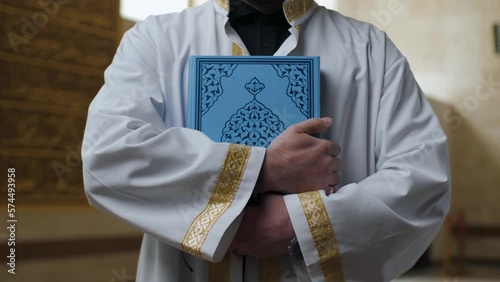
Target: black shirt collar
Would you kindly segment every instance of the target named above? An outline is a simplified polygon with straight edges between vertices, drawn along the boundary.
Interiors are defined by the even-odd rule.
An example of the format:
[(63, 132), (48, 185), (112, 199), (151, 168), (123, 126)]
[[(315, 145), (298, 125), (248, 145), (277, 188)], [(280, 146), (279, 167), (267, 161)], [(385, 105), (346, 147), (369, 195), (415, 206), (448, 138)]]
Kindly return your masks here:
[(240, 0), (230, 0), (230, 12), (229, 17), (233, 20), (238, 20), (238, 19), (249, 15), (253, 15), (260, 14), (260, 12), (255, 9), (247, 4), (243, 2)]
[(239, 20), (243, 20), (249, 16), (253, 18), (259, 17), (259, 16), (267, 19), (277, 23), (278, 24), (282, 24), (286, 23), (289, 25), (287, 20), (284, 14), (283, 9), (281, 9), (276, 12), (272, 14), (265, 14), (260, 12), (249, 5), (240, 0), (230, 0), (230, 8), (229, 17), (231, 22), (238, 22)]
[(251, 55), (273, 55), (290, 34), (289, 31), (290, 25), (287, 20), (282, 9), (273, 14), (265, 14), (258, 11), (240, 0), (230, 0), (229, 22), (238, 34)]

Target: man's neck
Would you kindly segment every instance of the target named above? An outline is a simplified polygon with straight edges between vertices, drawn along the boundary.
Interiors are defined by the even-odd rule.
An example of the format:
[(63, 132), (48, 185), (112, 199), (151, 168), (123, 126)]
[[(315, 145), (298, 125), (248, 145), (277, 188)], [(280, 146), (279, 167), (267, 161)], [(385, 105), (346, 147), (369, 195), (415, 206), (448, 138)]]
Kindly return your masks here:
[(243, 2), (247, 4), (257, 10), (263, 13), (267, 14), (271, 14), (276, 12), (282, 9), (282, 5), (284, 1), (285, 0), (240, 0)]

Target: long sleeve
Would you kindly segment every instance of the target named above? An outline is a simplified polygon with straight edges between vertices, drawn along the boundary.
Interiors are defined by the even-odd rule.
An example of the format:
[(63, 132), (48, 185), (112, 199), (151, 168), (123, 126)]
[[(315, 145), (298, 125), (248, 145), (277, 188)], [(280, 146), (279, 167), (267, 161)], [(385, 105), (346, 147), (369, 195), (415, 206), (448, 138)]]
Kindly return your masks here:
[[(238, 219), (253, 191), (264, 157), (265, 149), (213, 142), (200, 132), (182, 127), (186, 122), (167, 120), (171, 115), (168, 111), (183, 111), (165, 103), (182, 99), (181, 89), (174, 93), (169, 92), (170, 87), (162, 87), (170, 81), (160, 81), (170, 76), (160, 71), (157, 44), (146, 19), (126, 34), (111, 65), (105, 73), (105, 84), (90, 106), (82, 151), (85, 190), (91, 205), (116, 216), (171, 246), (206, 260), (215, 261), (222, 259), (236, 231)], [(172, 71), (182, 73), (182, 69), (174, 69), (179, 62), (172, 62)]]
[[(347, 183), (334, 194), (326, 196), (324, 192), (313, 192), (302, 194), (285, 196), (285, 201), (312, 281), (388, 281), (398, 276), (411, 267), (429, 245), (437, 232), (449, 207), (450, 181), (446, 138), (434, 113), (415, 80), (406, 59), (397, 51), (392, 42), (388, 42), (386, 47), (383, 80), (376, 118), (370, 122), (374, 125), (375, 139), (374, 146), (370, 148), (355, 148), (375, 155), (375, 171), (365, 179), (356, 183)], [(343, 159), (343, 163), (356, 161)], [(358, 125), (352, 124), (352, 129)]]

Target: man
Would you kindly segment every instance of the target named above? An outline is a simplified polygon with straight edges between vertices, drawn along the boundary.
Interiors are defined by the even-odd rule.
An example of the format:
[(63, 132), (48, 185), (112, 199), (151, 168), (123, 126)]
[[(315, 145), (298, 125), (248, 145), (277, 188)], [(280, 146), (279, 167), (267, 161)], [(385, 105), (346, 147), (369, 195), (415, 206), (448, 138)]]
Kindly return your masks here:
[[(148, 18), (127, 32), (112, 64), (105, 74), (106, 82), (90, 107), (83, 149), (85, 187), (91, 204), (128, 222), (145, 232), (139, 263), (137, 281), (389, 281), (410, 268), (433, 239), (449, 206), (449, 169), (445, 137), (433, 112), (417, 84), (405, 59), (385, 34), (372, 26), (317, 6), (312, 0), (247, 0), (243, 1), (215, 0), (181, 13)], [(312, 119), (288, 128), (265, 149), (213, 142), (200, 133), (186, 128), (188, 59), (192, 55), (232, 55), (272, 54), (277, 55), (317, 55), (321, 57), (321, 110), (323, 119)], [(259, 205), (249, 205), (249, 199), (257, 194), (261, 197)], [(311, 137), (320, 132), (322, 139)]]

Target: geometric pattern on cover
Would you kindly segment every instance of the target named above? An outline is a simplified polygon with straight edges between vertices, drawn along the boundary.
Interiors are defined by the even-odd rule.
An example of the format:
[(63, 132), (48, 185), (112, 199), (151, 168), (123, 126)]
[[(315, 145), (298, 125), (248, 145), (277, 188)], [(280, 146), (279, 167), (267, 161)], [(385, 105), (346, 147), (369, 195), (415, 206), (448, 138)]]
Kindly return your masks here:
[(267, 147), (279, 134), (285, 130), (285, 124), (271, 110), (257, 100), (257, 96), (266, 87), (255, 77), (245, 85), (245, 89), (253, 96), (252, 100), (241, 108), (236, 111), (225, 124), (221, 138), (221, 142), (230, 142), (244, 145), (262, 147)]
[(203, 64), (202, 75), (201, 106), (201, 114), (203, 115), (209, 111), (211, 107), (215, 104), (218, 99), (223, 93), (223, 88), (221, 82), (222, 77), (230, 77), (237, 66), (237, 64)]
[(288, 64), (280, 64), (278, 65), (273, 65), (273, 67), (281, 78), (285, 77), (289, 79), (289, 84), (287, 90), (287, 96), (290, 97), (293, 102), (301, 112), (306, 118), (309, 116), (308, 109), (308, 86), (307, 82), (308, 74), (308, 66), (305, 64), (296, 64), (292, 65)]

